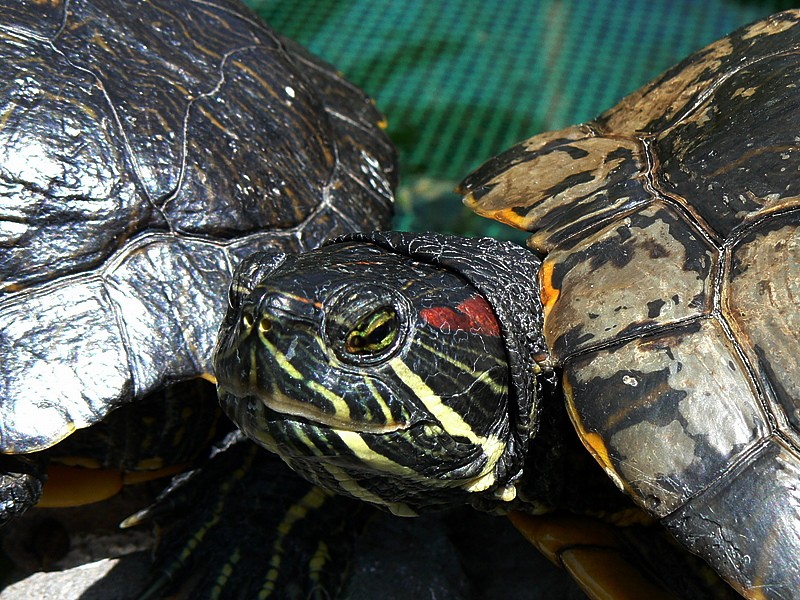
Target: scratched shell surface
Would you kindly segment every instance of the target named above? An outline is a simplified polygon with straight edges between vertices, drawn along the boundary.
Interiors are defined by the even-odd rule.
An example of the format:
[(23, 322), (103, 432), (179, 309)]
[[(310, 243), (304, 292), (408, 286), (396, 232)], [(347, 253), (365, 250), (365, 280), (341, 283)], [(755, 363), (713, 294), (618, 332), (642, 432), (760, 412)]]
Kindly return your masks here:
[(234, 264), (257, 249), (301, 250), (316, 246), (333, 235), (385, 226), (390, 218), (394, 178), (394, 151), (380, 128), (382, 118), (365, 95), (296, 44), (280, 37), (234, 0), (192, 1), (61, 0), (4, 6), (0, 19), (0, 355), (4, 367), (0, 382), (0, 452), (32, 451), (53, 444), (76, 428), (90, 425), (114, 408), (168, 383), (210, 371), (210, 356)]
[(800, 11), (787, 11), (739, 30), (688, 58), (590, 123), (533, 137), (485, 164), (462, 184), (467, 204), (477, 212), (532, 232), (529, 244), (545, 256), (538, 278), (545, 312), (544, 331), (553, 363), (563, 367), (568, 408), (584, 444), (616, 483), (662, 522), (682, 543), (712, 564), (739, 592), (750, 598), (797, 598), (800, 585), (796, 559), (800, 554), (800, 311), (800, 149), (796, 125), (800, 117)]

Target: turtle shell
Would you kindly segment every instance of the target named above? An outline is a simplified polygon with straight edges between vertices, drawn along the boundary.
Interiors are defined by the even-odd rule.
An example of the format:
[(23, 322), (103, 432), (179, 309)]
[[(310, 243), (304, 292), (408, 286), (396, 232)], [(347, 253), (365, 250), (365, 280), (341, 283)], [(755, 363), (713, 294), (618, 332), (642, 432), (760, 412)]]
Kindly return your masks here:
[(662, 522), (687, 547), (704, 558), (743, 595), (752, 598), (794, 598), (800, 588), (800, 495), (800, 205), (800, 148), (796, 131), (800, 113), (800, 11), (787, 11), (741, 29), (698, 52), (590, 123), (531, 138), (486, 164), (465, 181), (466, 201), (475, 211), (532, 232), (529, 245), (545, 256), (538, 278), (545, 312), (544, 332), (553, 365), (561, 367), (571, 418), (584, 444), (619, 487)]
[(7, 5), (0, 16), (0, 357), (0, 453), (30, 452), (51, 446), (77, 428), (88, 427), (113, 410), (171, 382), (208, 374), (214, 339), (226, 305), (227, 286), (239, 258), (264, 248), (291, 251), (306, 250), (339, 233), (385, 226), (390, 216), (395, 175), (393, 150), (382, 130), (382, 118), (368, 98), (327, 65), (272, 31), (237, 1), (60, 0)]

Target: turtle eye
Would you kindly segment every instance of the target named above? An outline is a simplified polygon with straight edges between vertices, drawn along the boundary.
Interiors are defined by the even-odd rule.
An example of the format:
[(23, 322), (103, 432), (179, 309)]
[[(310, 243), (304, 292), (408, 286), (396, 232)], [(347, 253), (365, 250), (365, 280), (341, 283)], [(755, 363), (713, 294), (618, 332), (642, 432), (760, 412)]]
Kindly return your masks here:
[(398, 292), (379, 285), (350, 286), (333, 292), (325, 305), (324, 336), (332, 353), (343, 363), (357, 367), (375, 366), (383, 363), (404, 347), (411, 331), (411, 322), (408, 316), (411, 312), (408, 300)]
[(358, 321), (356, 325), (348, 332), (345, 338), (344, 348), (347, 353), (358, 355), (377, 354), (393, 346), (398, 336), (399, 330), (399, 319), (396, 311), (393, 307), (389, 306), (374, 311)]

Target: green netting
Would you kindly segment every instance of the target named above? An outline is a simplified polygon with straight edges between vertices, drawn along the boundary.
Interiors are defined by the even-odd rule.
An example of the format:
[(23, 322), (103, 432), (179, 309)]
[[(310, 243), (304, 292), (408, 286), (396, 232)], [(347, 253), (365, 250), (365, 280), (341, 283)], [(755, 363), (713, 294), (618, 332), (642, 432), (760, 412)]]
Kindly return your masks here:
[(686, 55), (743, 24), (800, 2), (727, 0), (493, 0), (341, 0), (250, 0), (249, 4), (277, 30), (297, 40), (335, 66), (374, 97), (389, 121), (390, 133), (400, 152), (402, 185), (399, 196), (397, 227), (502, 234), (481, 220), (467, 219), (451, 189), (472, 168), (515, 142), (541, 131), (588, 120)]

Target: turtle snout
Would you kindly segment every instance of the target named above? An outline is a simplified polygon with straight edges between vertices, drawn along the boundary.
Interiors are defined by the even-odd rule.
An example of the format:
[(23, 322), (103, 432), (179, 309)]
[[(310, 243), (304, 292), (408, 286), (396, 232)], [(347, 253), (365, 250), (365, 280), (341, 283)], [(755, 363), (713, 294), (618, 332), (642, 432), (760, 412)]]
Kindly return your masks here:
[(275, 315), (263, 313), (256, 305), (247, 304), (241, 310), (240, 325), (243, 331), (244, 335), (248, 335), (256, 329), (258, 334), (265, 335), (270, 331), (276, 318)]
[(291, 341), (303, 332), (315, 328), (315, 316), (308, 304), (285, 294), (257, 288), (241, 301), (240, 305), (221, 328), (215, 352), (215, 374), (221, 387), (237, 396), (246, 396), (271, 385), (270, 367), (276, 356), (285, 356), (287, 344), (291, 348)]

